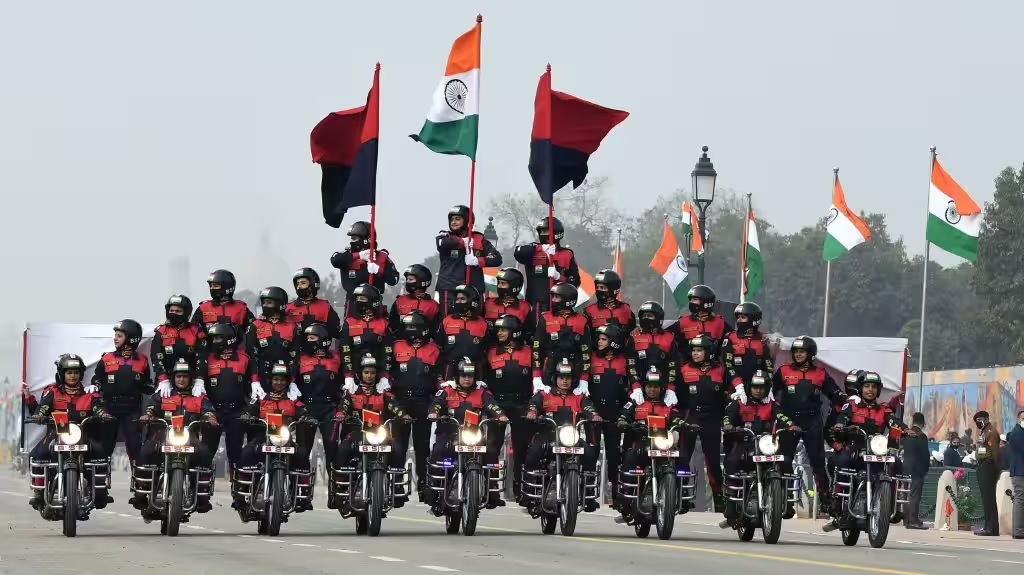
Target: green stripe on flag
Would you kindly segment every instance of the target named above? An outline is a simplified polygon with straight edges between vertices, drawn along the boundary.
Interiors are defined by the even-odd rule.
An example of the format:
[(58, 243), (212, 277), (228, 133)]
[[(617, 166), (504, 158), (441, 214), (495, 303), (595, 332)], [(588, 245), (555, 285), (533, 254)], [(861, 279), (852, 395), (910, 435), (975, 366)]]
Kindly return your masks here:
[(437, 123), (425, 121), (419, 134), (411, 136), (414, 140), (423, 144), (429, 149), (437, 153), (452, 155), (463, 155), (475, 160), (478, 136), (479, 116), (475, 114), (456, 121)]
[(830, 234), (826, 233), (823, 250), (823, 256), (825, 261), (831, 261), (847, 253), (846, 247)]
[(926, 235), (928, 241), (943, 250), (973, 262), (977, 260), (978, 246), (978, 238), (965, 233), (934, 214), (930, 214), (927, 222)]

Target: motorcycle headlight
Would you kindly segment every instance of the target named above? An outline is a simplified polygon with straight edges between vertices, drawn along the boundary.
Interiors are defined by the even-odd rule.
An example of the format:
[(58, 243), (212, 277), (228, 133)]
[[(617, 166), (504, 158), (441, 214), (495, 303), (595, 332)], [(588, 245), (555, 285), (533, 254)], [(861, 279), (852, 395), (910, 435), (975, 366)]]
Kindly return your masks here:
[(579, 441), (579, 434), (577, 430), (574, 426), (570, 426), (562, 426), (558, 431), (558, 440), (561, 445), (568, 447), (575, 446)]
[(651, 438), (651, 440), (655, 448), (661, 450), (668, 450), (675, 446), (675, 438), (670, 435), (666, 436), (655, 436)]
[(387, 430), (382, 425), (373, 429), (366, 431), (365, 436), (366, 442), (371, 445), (378, 445), (387, 440), (388, 436)]
[(59, 438), (62, 443), (68, 445), (73, 445), (78, 444), (82, 437), (82, 431), (80, 426), (70, 422), (68, 425), (67, 432), (59, 434)]
[(290, 442), (291, 434), (288, 427), (282, 426), (277, 429), (276, 433), (269, 434), (268, 437), (269, 441), (275, 446), (285, 446)]
[(869, 440), (869, 448), (871, 453), (875, 455), (882, 456), (887, 455), (888, 453), (889, 438), (884, 435), (872, 435)]
[(180, 431), (181, 432), (176, 432), (173, 430), (169, 430), (167, 436), (167, 441), (170, 445), (179, 447), (186, 445), (189, 441), (189, 432), (187, 428)]
[(460, 440), (463, 445), (470, 445), (470, 446), (479, 444), (482, 439), (482, 434), (479, 428), (473, 429), (463, 429), (460, 433)]
[(763, 455), (775, 455), (778, 450), (779, 446), (776, 438), (769, 434), (763, 434), (758, 438), (757, 443), (758, 451)]

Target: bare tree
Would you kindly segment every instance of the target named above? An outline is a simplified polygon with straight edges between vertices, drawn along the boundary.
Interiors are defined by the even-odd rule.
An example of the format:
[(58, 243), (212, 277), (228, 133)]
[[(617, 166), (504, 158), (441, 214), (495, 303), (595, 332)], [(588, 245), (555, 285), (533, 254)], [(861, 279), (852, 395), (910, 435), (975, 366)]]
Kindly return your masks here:
[(487, 207), (489, 216), (494, 218), (495, 223), (501, 230), (501, 235), (511, 236), (511, 245), (519, 245), (520, 238), (525, 234), (529, 236), (531, 231), (539, 220), (546, 214), (546, 206), (535, 197), (530, 195), (522, 194), (505, 193), (488, 201)]

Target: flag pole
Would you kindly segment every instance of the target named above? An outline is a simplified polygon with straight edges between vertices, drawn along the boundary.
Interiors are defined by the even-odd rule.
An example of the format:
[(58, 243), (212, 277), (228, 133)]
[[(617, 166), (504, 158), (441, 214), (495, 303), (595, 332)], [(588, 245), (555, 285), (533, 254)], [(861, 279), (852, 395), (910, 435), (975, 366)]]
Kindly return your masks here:
[[(475, 187), (476, 165), (475, 154), (471, 160), (471, 164), (469, 194), (469, 220), (467, 226), (467, 237), (471, 243), (467, 247), (467, 254), (472, 254), (474, 246), (472, 245), (473, 233), (473, 228), (475, 217)], [(465, 284), (470, 286), (472, 277), (470, 266), (465, 266)], [(476, 18), (476, 22), (481, 25), (481, 33), (478, 37), (478, 41), (482, 35), (482, 15), (478, 13)], [(477, 53), (482, 55), (479, 42), (477, 48)], [(479, 97), (477, 103), (479, 118)], [(482, 298), (484, 294), (480, 294)]]
[[(551, 190), (551, 203), (549, 204), (548, 217), (548, 235), (549, 245), (554, 245), (554, 227), (553, 223), (554, 217), (554, 210), (553, 206), (554, 202), (554, 196), (555, 190)], [(551, 309), (550, 292), (551, 289), (554, 285), (554, 280), (549, 277), (549, 310)], [(549, 62), (546, 66), (546, 71), (549, 76), (549, 80), (550, 82), (551, 66)], [(549, 268), (553, 265), (552, 259), (549, 253), (547, 256)]]
[[(376, 195), (376, 188), (374, 191), (374, 202), (370, 207), (370, 262), (376, 262), (376, 205), (375, 201)], [(378, 82), (377, 89), (379, 95), (379, 73), (381, 66), (378, 61), (375, 65), (375, 74), (377, 74)], [(374, 285), (375, 275), (371, 273), (369, 276), (369, 283), (372, 287)], [(377, 112), (379, 115), (379, 107)]]
[[(831, 260), (827, 260), (826, 267), (826, 276), (823, 325), (822, 337), (827, 337), (828, 329), (829, 308), (830, 298)], [(838, 180), (839, 168), (833, 168), (833, 191)]]
[(747, 292), (747, 282), (746, 278), (747, 270), (747, 250), (749, 239), (750, 213), (751, 209), (751, 193), (747, 191), (747, 209), (744, 215), (743, 236), (741, 246), (740, 287), (740, 304), (746, 301), (745, 297)]
[[(925, 335), (926, 305), (927, 284), (928, 276), (928, 267), (930, 252), (930, 242), (927, 237), (927, 225), (928, 219), (926, 219), (926, 238), (923, 265), (923, 274), (921, 304), (920, 332), (919, 337), (918, 364), (918, 374), (919, 378), (918, 389), (918, 407), (917, 411), (922, 411), (924, 407), (923, 398), (924, 353)], [(930, 146), (930, 158), (929, 181), (928, 196), (930, 197), (931, 176), (935, 163), (937, 154), (935, 146)], [(930, 209), (925, 212), (930, 215)]]
[(620, 274), (620, 281), (621, 281), (624, 270), (619, 266), (622, 261), (622, 252), (621, 241), (622, 229), (618, 227), (617, 232), (616, 251), (615, 258), (613, 262), (613, 270)]
[[(661, 301), (662, 309), (664, 309), (666, 304), (666, 282), (662, 280), (662, 288)], [(670, 227), (668, 222), (669, 218), (669, 214), (665, 213), (663, 214), (665, 227)]]

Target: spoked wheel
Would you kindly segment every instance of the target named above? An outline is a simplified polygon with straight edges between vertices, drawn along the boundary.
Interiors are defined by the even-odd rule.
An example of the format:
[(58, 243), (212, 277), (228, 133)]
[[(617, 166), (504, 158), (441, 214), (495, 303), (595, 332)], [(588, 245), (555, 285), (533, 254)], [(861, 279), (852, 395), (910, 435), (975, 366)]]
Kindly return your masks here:
[(481, 499), (483, 486), (482, 482), (483, 480), (478, 470), (471, 470), (467, 472), (466, 479), (467, 499), (463, 509), (462, 520), (462, 530), (464, 535), (471, 536), (475, 534), (479, 513), (481, 506)]
[(881, 482), (875, 492), (874, 510), (869, 519), (868, 537), (871, 548), (880, 548), (884, 546), (888, 536), (893, 507), (893, 484), (889, 482)]
[(765, 507), (762, 513), (761, 528), (763, 540), (767, 544), (774, 544), (778, 542), (781, 534), (782, 516), (785, 510), (785, 487), (781, 479), (773, 479), (767, 485), (764, 493), (765, 497)]
[(542, 534), (546, 535), (550, 535), (554, 534), (557, 526), (558, 520), (555, 516), (547, 515), (543, 515), (540, 517), (541, 523), (541, 528)]
[(574, 470), (568, 470), (565, 475), (565, 479), (562, 485), (564, 492), (564, 500), (559, 506), (559, 522), (562, 536), (573, 536), (575, 529), (579, 511), (580, 481), (578, 471)]
[(63, 527), (63, 534), (67, 537), (75, 537), (77, 533), (77, 525), (79, 506), (79, 485), (80, 479), (78, 469), (69, 469), (64, 472), (64, 490)]
[(634, 527), (637, 538), (647, 538), (650, 533), (652, 525), (648, 522), (643, 522), (641, 523), (635, 523)]
[(737, 530), (737, 534), (740, 541), (748, 542), (752, 540), (755, 532), (755, 527), (744, 524), (744, 526)]
[(267, 534), (271, 536), (275, 536), (279, 535), (283, 516), (283, 507), (285, 496), (285, 488), (286, 476), (283, 469), (275, 469), (267, 480), (270, 481), (270, 496), (266, 504), (265, 513), (267, 520)]
[(369, 536), (374, 537), (379, 536), (382, 523), (385, 494), (384, 488), (385, 474), (384, 470), (376, 470), (372, 472), (370, 480), (370, 500), (367, 505), (368, 527), (367, 531)]
[(179, 532), (180, 524), (183, 513), (184, 481), (184, 471), (181, 469), (175, 469), (171, 471), (170, 482), (170, 487), (167, 500), (166, 509), (167, 535), (171, 537), (176, 537)]
[(659, 483), (655, 507), (656, 529), (658, 536), (661, 540), (666, 540), (670, 539), (674, 528), (674, 521), (677, 510), (677, 503), (676, 499), (677, 489), (675, 484), (676, 478), (673, 473), (664, 473)]
[(855, 546), (858, 542), (861, 531), (861, 529), (857, 527), (854, 527), (850, 529), (845, 529), (841, 531), (841, 537), (844, 545), (849, 546)]

